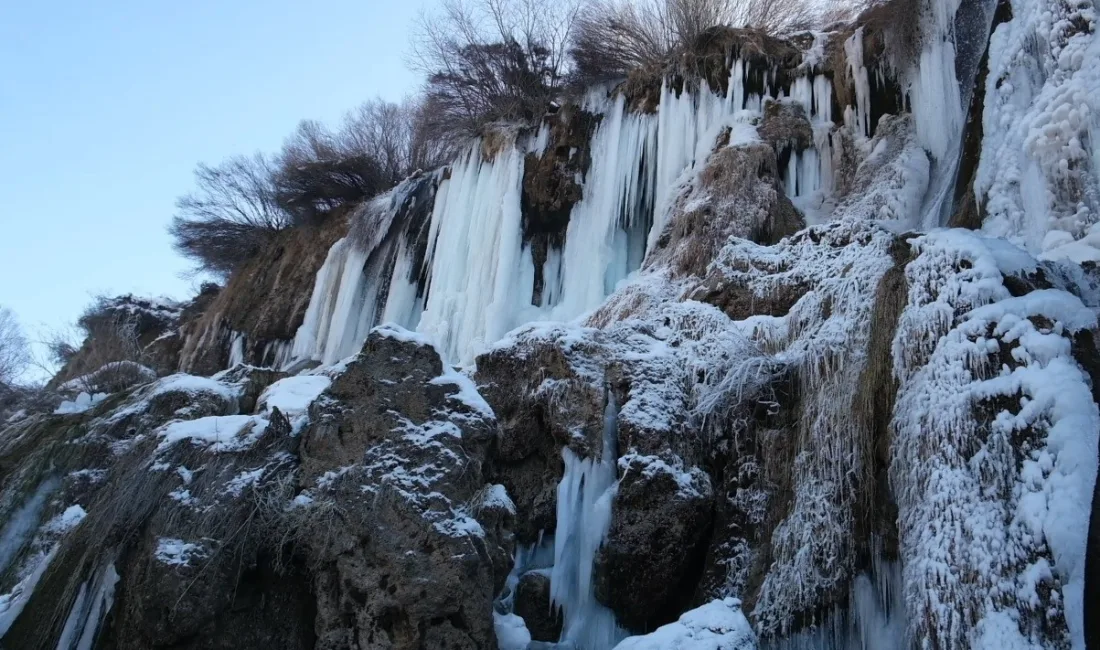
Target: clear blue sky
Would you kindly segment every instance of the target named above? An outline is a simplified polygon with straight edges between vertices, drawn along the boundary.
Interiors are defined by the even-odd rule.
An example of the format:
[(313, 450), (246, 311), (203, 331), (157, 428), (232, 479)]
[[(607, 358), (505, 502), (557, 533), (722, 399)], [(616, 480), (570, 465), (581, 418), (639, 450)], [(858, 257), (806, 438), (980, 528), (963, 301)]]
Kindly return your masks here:
[(416, 89), (420, 80), (404, 64), (411, 24), (420, 10), (435, 0), (199, 0), (188, 2), (133, 0), (44, 0), (36, 2), (0, 2), (0, 304), (12, 308), (32, 338), (43, 326), (56, 328), (73, 321), (95, 293), (135, 293), (185, 298), (192, 292), (191, 282), (178, 277), (189, 265), (174, 253), (164, 229), (174, 211), (174, 199), (191, 188), (193, 167), (200, 161), (215, 163), (233, 154), (276, 150), (301, 118), (335, 121), (347, 110), (376, 95), (395, 101)]

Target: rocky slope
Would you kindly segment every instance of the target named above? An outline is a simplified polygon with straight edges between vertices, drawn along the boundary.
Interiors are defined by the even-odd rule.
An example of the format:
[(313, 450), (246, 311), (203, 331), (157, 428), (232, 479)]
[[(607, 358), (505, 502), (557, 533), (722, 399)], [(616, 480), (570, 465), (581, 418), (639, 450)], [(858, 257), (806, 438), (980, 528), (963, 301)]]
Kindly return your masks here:
[[(445, 170), (419, 175), (324, 229), (275, 246), (217, 295), (202, 296), (162, 328), (170, 373), (50, 412), (12, 418), (0, 435), (0, 648), (578, 648), (1086, 648), (1100, 644), (1098, 465), (1100, 355), (1094, 342), (1100, 298), (1092, 238), (1096, 168), (1087, 148), (1089, 65), (1100, 61), (1089, 7), (1037, 2), (928, 2), (878, 5), (853, 25), (782, 40), (743, 30), (717, 30), (664, 71), (639, 71), (618, 88), (563, 106), (531, 131), (513, 129), (486, 139)], [(1020, 113), (1032, 114), (1030, 135), (1008, 128)]]

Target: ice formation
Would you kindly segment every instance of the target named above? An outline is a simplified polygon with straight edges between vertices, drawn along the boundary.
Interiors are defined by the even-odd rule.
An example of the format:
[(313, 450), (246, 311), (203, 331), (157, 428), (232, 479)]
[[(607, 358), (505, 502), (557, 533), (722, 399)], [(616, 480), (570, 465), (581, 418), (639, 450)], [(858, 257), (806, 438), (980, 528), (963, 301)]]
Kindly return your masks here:
[(344, 238), (333, 246), (317, 277), (305, 319), (281, 365), (286, 367), (303, 358), (333, 363), (358, 351), (371, 327), (389, 321), (430, 335), (450, 362), (466, 363), (517, 326), (539, 320), (570, 321), (597, 307), (641, 262), (662, 232), (679, 187), (705, 161), (724, 129), (759, 119), (766, 98), (802, 105), (814, 129), (814, 147), (792, 152), (785, 177), (789, 193), (800, 200), (820, 199), (832, 188), (832, 90), (826, 77), (809, 70), (787, 89), (764, 82), (764, 96), (752, 87), (750, 64), (737, 58), (731, 61), (727, 93), (714, 93), (704, 81), (698, 89), (678, 91), (663, 83), (656, 116), (631, 112), (622, 94), (590, 93), (581, 109), (603, 117), (591, 138), (591, 167), (583, 179), (583, 198), (572, 207), (562, 249), (549, 250), (542, 272), (548, 280), (538, 305), (531, 299), (536, 275), (530, 246), (523, 239), (521, 212), (521, 186), (525, 153), (543, 154), (548, 133), (545, 125), (532, 136), (517, 135), (492, 157), (487, 157), (479, 141), (451, 166), (449, 178), (438, 179), (423, 256), (408, 238), (384, 234), (404, 227), (400, 214), (419, 180), (401, 185), (356, 217), (370, 223), (379, 237), (365, 242)]
[(596, 600), (593, 582), (593, 561), (610, 525), (612, 500), (615, 493), (617, 420), (618, 409), (610, 393), (604, 416), (603, 449), (599, 459), (580, 458), (567, 447), (562, 452), (566, 468), (557, 493), (557, 528), (554, 536), (555, 546), (554, 563), (551, 576), (551, 601), (563, 610), (562, 640), (587, 649), (612, 648), (624, 635), (616, 623), (614, 613)]

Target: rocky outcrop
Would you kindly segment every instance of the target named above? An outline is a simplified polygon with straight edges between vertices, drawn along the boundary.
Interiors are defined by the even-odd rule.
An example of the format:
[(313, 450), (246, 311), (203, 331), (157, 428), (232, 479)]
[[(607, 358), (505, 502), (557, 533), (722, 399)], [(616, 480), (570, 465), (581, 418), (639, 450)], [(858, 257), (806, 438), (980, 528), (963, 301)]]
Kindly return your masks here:
[(445, 369), (436, 351), (427, 342), (403, 340), (403, 333), (376, 332), (311, 410), (312, 426), (302, 435), (302, 483), (307, 489), (305, 510), (310, 529), (326, 531), (304, 539), (313, 572), (317, 602), (317, 648), (361, 647), (407, 649), (426, 647), (495, 648), (491, 603), (510, 569), (512, 505), (503, 489), (486, 486), (482, 478), (484, 461), (497, 430), (493, 415), (467, 378)]
[(147, 374), (166, 375), (175, 371), (180, 343), (178, 330), (186, 312), (186, 305), (165, 299), (142, 298), (128, 294), (111, 298), (99, 298), (79, 319), (79, 329), (87, 336), (47, 384), (48, 388), (70, 393), (86, 390), (90, 392), (123, 390), (148, 379)]
[(479, 357), (475, 377), (479, 391), (494, 411), (500, 426), (500, 435), (489, 470), (490, 480), (505, 485), (517, 508), (516, 531), (518, 542), (528, 544), (535, 542), (541, 532), (552, 532), (556, 524), (556, 487), (562, 476), (561, 449), (567, 446), (586, 456), (597, 453), (601, 446), (604, 393), (599, 383), (573, 367), (564, 351), (552, 343), (540, 341), (519, 350), (503, 346)]
[(515, 508), (503, 487), (485, 484), (483, 465), (497, 434), (496, 420), (469, 380), (444, 365), (432, 347), (397, 330), (373, 334), (362, 354), (327, 375), (286, 376), (273, 371), (240, 366), (211, 379), (176, 374), (103, 401), (81, 414), (26, 417), (0, 433), (0, 506), (5, 544), (0, 560), (0, 593), (8, 594), (0, 621), (5, 647), (54, 648), (62, 634), (96, 636), (112, 648), (344, 648), (495, 647), (491, 605), (511, 567), (511, 529)]

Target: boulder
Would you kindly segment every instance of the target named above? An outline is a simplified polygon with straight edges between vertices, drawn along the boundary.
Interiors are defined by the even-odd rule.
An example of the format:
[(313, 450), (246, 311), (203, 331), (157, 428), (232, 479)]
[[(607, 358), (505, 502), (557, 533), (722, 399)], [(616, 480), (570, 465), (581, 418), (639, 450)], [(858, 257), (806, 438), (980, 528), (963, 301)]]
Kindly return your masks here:
[(515, 613), (523, 618), (533, 641), (554, 642), (560, 638), (562, 625), (562, 612), (551, 603), (551, 587), (550, 570), (534, 570), (521, 575), (515, 594)]
[(685, 470), (678, 459), (630, 454), (619, 460), (621, 477), (613, 503), (613, 519), (606, 539), (596, 556), (594, 571), (597, 598), (615, 612), (620, 624), (634, 631), (644, 631), (675, 620), (689, 605), (701, 573), (711, 524), (713, 492), (709, 477), (699, 469)]
[(496, 420), (469, 380), (444, 365), (435, 349), (404, 330), (375, 330), (361, 352), (333, 382), (325, 399), (315, 401), (302, 443), (303, 529), (319, 531), (304, 540), (314, 575), (314, 590), (317, 595), (317, 648), (495, 648), (491, 603), (511, 568), (511, 502), (500, 488), (487, 487), (482, 479), (485, 457), (497, 434)]

